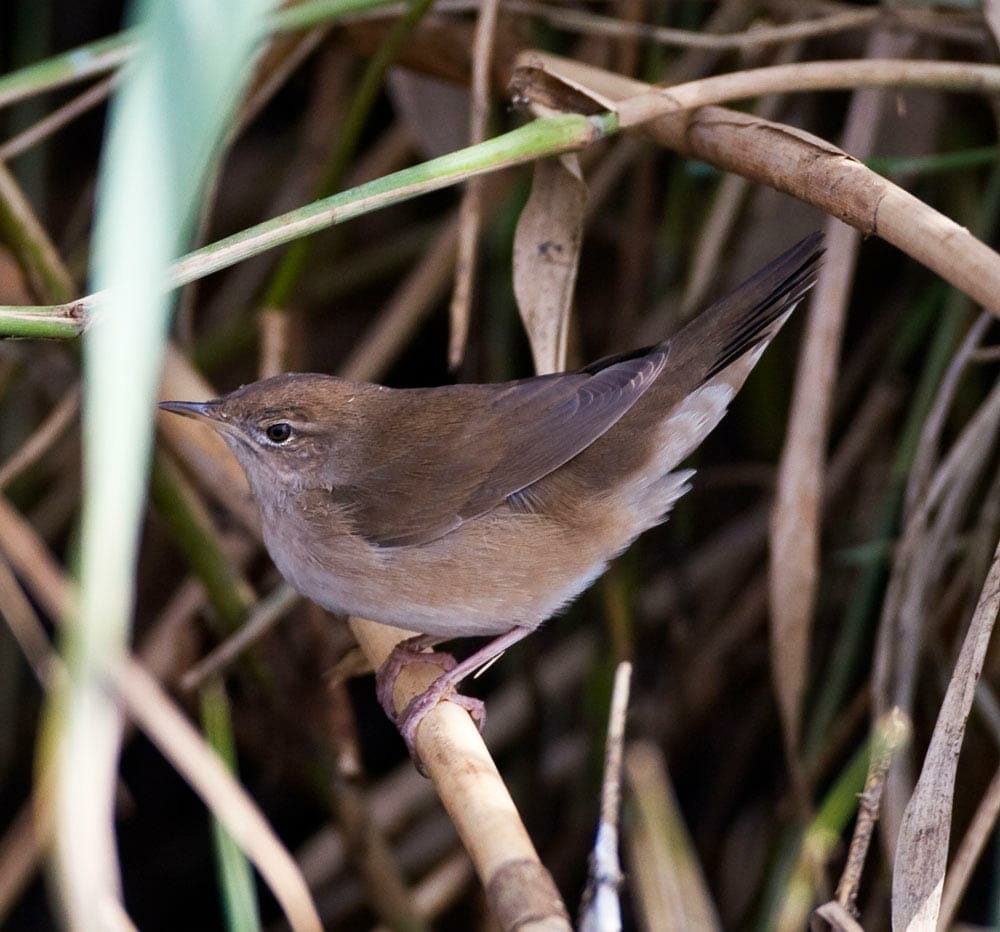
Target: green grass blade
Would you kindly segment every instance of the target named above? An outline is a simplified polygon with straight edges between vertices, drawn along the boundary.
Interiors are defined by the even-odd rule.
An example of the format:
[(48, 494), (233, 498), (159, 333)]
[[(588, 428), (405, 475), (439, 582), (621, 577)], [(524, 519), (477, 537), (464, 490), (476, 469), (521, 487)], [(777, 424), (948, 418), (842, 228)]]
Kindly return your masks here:
[(267, 9), (266, 0), (164, 3), (147, 0), (134, 8), (143, 47), (131, 63), (114, 104), (101, 168), (94, 256), (94, 281), (106, 294), (101, 321), (90, 329), (84, 342), (83, 478), (84, 486), (80, 556), (80, 602), (77, 617), (64, 627), (61, 645), (66, 674), (50, 698), (43, 741), (46, 789), (51, 789), (54, 820), (54, 871), (66, 920), (74, 928), (101, 928), (121, 898), (114, 829), (114, 803), (122, 722), (104, 674), (127, 650), (134, 593), (134, 570), (152, 434), (152, 410), (172, 300), (162, 286), (166, 269), (180, 251), (216, 146), (241, 87)]
[[(250, 863), (237, 844), (217, 819), (212, 819), (212, 826), (216, 863), (222, 889), (223, 906), (228, 930), (232, 932), (257, 932), (261, 927), (254, 877)], [(229, 701), (223, 683), (214, 679), (203, 687), (200, 694), (200, 708), (203, 731), (209, 743), (235, 775), (237, 769), (236, 747), (232, 729)]]
[[(51, 89), (101, 75), (114, 70), (134, 57), (138, 46), (139, 33), (130, 29), (80, 46), (0, 77), (0, 108)], [(309, 0), (300, 4), (277, 11), (267, 19), (260, 21), (261, 30), (257, 37), (268, 32), (286, 32), (304, 29), (327, 22), (332, 22), (347, 15), (388, 5), (396, 0)]]

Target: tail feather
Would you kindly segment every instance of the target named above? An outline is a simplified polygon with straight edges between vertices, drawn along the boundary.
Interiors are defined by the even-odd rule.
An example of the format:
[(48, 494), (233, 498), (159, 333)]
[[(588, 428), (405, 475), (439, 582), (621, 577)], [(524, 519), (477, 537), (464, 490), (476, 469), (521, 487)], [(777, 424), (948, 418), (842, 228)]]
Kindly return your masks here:
[[(774, 336), (773, 325), (795, 305), (814, 284), (822, 253), (822, 233), (814, 232), (748, 280), (733, 293), (710, 308), (690, 326), (720, 324), (725, 323), (725, 339), (704, 375), (706, 382), (761, 342)], [(743, 309), (736, 320), (732, 319), (734, 307)]]
[(822, 251), (822, 234), (816, 232), (767, 265), (728, 296), (710, 307), (670, 339), (653, 347), (598, 361), (583, 371), (596, 372), (616, 362), (655, 351), (667, 352), (665, 366), (656, 380), (621, 420), (562, 468), (533, 487), (532, 492), (541, 511), (548, 496), (586, 500), (586, 490), (613, 490), (626, 509), (637, 516), (631, 534), (662, 519), (675, 499), (687, 488), (690, 474), (674, 472), (717, 424), (766, 346), (797, 303), (813, 285)]

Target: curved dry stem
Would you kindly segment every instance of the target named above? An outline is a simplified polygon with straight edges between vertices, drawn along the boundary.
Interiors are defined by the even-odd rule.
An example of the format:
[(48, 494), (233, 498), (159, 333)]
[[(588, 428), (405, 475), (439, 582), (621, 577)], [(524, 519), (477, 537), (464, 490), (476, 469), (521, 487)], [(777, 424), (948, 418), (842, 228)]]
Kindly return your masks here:
[[(873, 171), (831, 143), (802, 130), (721, 107), (709, 106), (659, 117), (642, 126), (643, 131), (658, 144), (787, 193), (826, 212), (867, 235), (876, 235), (890, 242), (1000, 317), (1000, 256), (964, 228)], [(532, 51), (519, 60), (543, 65), (547, 73), (603, 97), (618, 100), (656, 97), (651, 85), (553, 55)], [(986, 90), (971, 78), (978, 66), (946, 64), (940, 71), (941, 78), (954, 67), (953, 77), (964, 72), (966, 90)], [(927, 65), (929, 75), (936, 63), (895, 62), (900, 84), (906, 71), (913, 76), (921, 70), (908, 66)], [(886, 63), (870, 62), (872, 79)], [(771, 72), (804, 66), (780, 66)], [(1000, 79), (1000, 69), (986, 69), (996, 76)], [(771, 90), (788, 89), (775, 83)], [(677, 86), (687, 87), (719, 79)], [(848, 86), (860, 86), (866, 82), (859, 80)], [(948, 89), (959, 89), (953, 82)]]
[(615, 107), (621, 130), (634, 127), (674, 112), (730, 101), (744, 100), (768, 94), (813, 91), (850, 90), (868, 87), (911, 87), (981, 94), (994, 94), (1000, 91), (1000, 67), (962, 62), (915, 61), (890, 58), (793, 63), (733, 72), (662, 88), (650, 87), (619, 102)]

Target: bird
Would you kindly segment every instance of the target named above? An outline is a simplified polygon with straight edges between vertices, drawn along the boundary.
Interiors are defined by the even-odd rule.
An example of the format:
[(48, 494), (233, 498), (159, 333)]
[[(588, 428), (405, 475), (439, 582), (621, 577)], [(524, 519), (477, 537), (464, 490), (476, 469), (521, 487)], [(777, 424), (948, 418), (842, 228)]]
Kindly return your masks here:
[[(219, 432), (242, 467), (259, 511), (266, 548), (281, 574), (300, 593), (331, 612), (365, 618), (412, 631), (377, 672), (377, 695), (411, 750), (420, 720), (442, 699), (458, 702), (482, 723), (483, 703), (457, 692), (460, 681), (523, 639), (589, 587), (642, 532), (666, 520), (675, 502), (690, 488), (694, 472), (681, 464), (716, 426), (765, 349), (815, 282), (822, 251), (822, 233), (816, 232), (797, 243), (663, 342), (599, 360), (578, 370), (495, 383), (400, 389), (313, 373), (288, 373), (251, 383), (211, 401), (161, 401), (162, 410), (202, 420)], [(391, 690), (399, 671), (411, 662), (433, 660), (441, 664), (442, 674), (398, 715)], [(460, 663), (434, 648), (447, 640), (486, 636), (492, 640)]]

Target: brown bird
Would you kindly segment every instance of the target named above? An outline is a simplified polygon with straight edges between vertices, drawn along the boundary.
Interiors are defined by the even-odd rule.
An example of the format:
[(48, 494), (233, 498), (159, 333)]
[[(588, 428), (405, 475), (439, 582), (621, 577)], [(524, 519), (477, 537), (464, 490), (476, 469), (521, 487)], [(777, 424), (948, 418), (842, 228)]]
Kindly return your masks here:
[(420, 633), (399, 646), (378, 674), (379, 698), (393, 719), (392, 686), (400, 668), (430, 647), (455, 637), (494, 636), (488, 644), (460, 664), (443, 654), (445, 673), (400, 715), (398, 724), (410, 748), (419, 721), (441, 698), (452, 698), (481, 718), (482, 704), (454, 693), (460, 680), (530, 633), (584, 590), (643, 531), (664, 521), (675, 501), (687, 490), (694, 471), (676, 469), (713, 429), (764, 350), (815, 279), (823, 238), (816, 232), (772, 262), (669, 339), (654, 346), (602, 360), (577, 371), (500, 383), (399, 390), (317, 374), (286, 374), (247, 385), (219, 399), (205, 402), (162, 402), (165, 410), (203, 419), (220, 432), (245, 471), (260, 511), (266, 547), (281, 573), (299, 592), (330, 611), (363, 617)]

